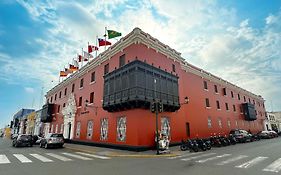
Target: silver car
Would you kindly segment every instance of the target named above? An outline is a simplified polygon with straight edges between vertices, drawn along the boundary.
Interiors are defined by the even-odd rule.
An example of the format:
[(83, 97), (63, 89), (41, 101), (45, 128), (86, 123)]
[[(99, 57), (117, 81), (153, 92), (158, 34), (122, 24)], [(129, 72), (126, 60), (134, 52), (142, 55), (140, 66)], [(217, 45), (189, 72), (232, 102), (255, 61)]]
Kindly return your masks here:
[(64, 143), (64, 139), (63, 134), (53, 133), (48, 133), (46, 137), (41, 139), (40, 143), (40, 147), (43, 148), (43, 147), (47, 149), (47, 148), (54, 147), (63, 147)]

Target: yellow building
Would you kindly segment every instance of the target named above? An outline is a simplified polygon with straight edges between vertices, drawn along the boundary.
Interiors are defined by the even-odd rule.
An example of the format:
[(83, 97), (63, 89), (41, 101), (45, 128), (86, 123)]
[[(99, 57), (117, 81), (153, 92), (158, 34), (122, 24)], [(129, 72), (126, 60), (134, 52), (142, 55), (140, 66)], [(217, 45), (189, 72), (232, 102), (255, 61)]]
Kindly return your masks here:
[(6, 138), (10, 138), (11, 134), (11, 128), (10, 127), (6, 127), (4, 131), (4, 134)]
[(27, 115), (27, 117), (26, 130), (26, 134), (33, 134), (34, 132), (35, 122), (35, 118), (36, 112), (33, 112)]

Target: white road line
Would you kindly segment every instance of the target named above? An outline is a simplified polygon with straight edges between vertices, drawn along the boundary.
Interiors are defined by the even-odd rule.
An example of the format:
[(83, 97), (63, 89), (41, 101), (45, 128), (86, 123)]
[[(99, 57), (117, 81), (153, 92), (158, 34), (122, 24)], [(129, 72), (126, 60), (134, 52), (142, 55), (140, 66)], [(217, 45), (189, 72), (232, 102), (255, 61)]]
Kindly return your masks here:
[(187, 161), (199, 158), (204, 157), (210, 156), (215, 154), (217, 153), (208, 153), (204, 154), (196, 156), (183, 159), (180, 160), (184, 161)]
[(265, 171), (276, 172), (276, 173), (280, 171), (281, 169), (281, 158), (278, 159), (271, 164), (262, 170)]
[(269, 157), (257, 157), (253, 159), (240, 165), (234, 167), (241, 168), (248, 168), (264, 160), (268, 158)]
[(76, 152), (76, 153), (90, 157), (102, 159), (112, 159), (109, 157), (103, 156), (91, 154), (82, 152)]
[(52, 153), (46, 153), (47, 155), (53, 157), (62, 161), (71, 161), (73, 160), (66, 157)]
[(17, 158), (20, 162), (24, 163), (28, 163), (33, 162), (25, 156), (21, 154), (13, 154), (13, 156)]
[(4, 155), (0, 155), (0, 164), (4, 164), (11, 163), (8, 158)]
[(38, 159), (43, 162), (53, 162), (53, 160), (47, 158), (41, 155), (37, 154), (29, 154), (32, 156), (36, 158), (37, 159)]
[(185, 154), (173, 157), (169, 157), (166, 159), (171, 159), (169, 160), (176, 159), (186, 157), (188, 157), (194, 155), (201, 154), (204, 152), (192, 152), (194, 153)]
[(85, 157), (78, 155), (70, 153), (65, 153), (67, 152), (63, 153), (62, 154), (72, 157), (83, 160), (93, 160), (93, 159), (86, 157)]
[(211, 160), (214, 160), (225, 157), (232, 155), (230, 154), (222, 154), (224, 155), (220, 155), (213, 157), (208, 158), (206, 159), (202, 159), (195, 162), (201, 163), (204, 163)]
[(224, 161), (220, 162), (217, 164), (215, 165), (223, 165), (237, 161), (244, 158), (249, 157), (245, 155), (239, 155), (239, 156), (232, 158), (230, 158)]

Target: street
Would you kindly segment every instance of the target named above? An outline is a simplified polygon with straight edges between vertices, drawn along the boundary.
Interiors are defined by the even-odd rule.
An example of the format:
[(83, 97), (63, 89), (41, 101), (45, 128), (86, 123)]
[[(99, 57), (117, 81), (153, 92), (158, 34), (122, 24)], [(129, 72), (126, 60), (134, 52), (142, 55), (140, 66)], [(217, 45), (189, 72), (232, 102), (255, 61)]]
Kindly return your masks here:
[[(280, 154), (281, 148), (281, 138), (260, 141), (219, 148), (213, 148), (210, 151), (194, 153), (178, 151), (178, 147), (172, 147), (172, 152), (176, 152), (178, 156), (164, 157), (153, 155), (149, 157), (117, 156), (112, 157), (102, 155), (98, 153), (92, 154), (71, 150), (66, 148), (60, 149), (43, 149), (36, 145), (33, 147), (12, 148), (10, 139), (0, 139), (0, 175), (37, 174), (43, 175), (56, 174), (77, 174), (81, 175), (92, 174), (120, 174), (124, 175), (137, 174), (155, 174), (159, 173), (164, 174), (213, 174), (220, 175), (227, 174), (231, 175), (240, 174), (277, 174), (281, 169), (281, 158)], [(146, 153), (139, 153), (140, 156)]]

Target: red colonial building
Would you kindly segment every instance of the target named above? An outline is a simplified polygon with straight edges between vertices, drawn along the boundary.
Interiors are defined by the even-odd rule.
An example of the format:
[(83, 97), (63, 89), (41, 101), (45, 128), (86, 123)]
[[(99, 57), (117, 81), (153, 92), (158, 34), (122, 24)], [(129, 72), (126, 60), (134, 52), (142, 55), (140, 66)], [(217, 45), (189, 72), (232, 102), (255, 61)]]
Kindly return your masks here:
[(155, 146), (156, 116), (150, 109), (151, 105), (155, 100), (161, 103), (162, 112), (158, 116), (159, 130), (169, 135), (172, 143), (178, 143), (183, 139), (197, 137), (207, 137), (217, 134), (228, 134), (231, 129), (238, 128), (249, 130), (254, 133), (263, 130), (263, 121), (265, 117), (264, 99), (259, 95), (254, 94), (188, 63), (182, 58), (181, 54), (138, 28), (136, 28), (123, 38), (50, 90), (46, 93), (47, 104), (43, 106), (42, 120), (45, 124), (45, 132), (62, 132), (64, 136), (74, 142), (105, 146), (111, 146), (135, 150), (147, 149)]

